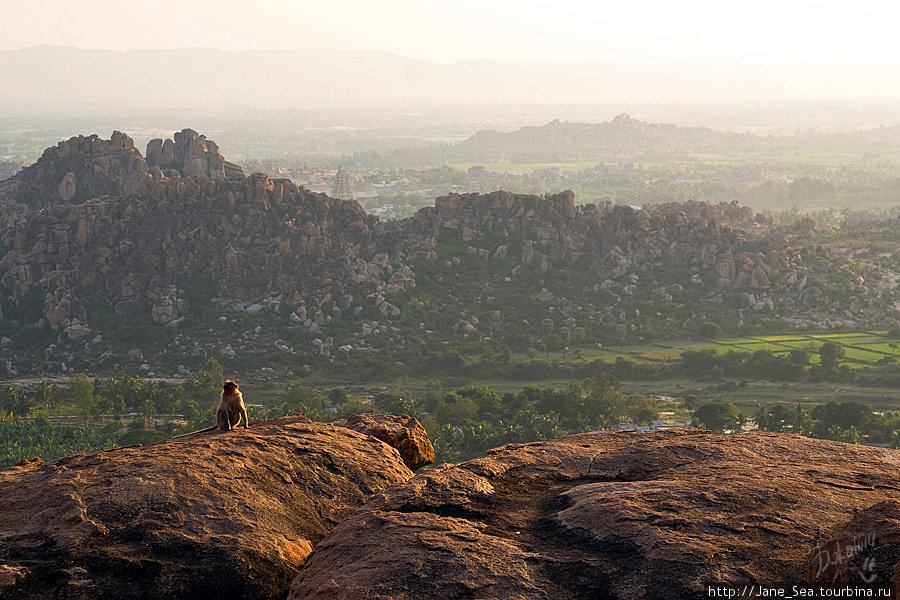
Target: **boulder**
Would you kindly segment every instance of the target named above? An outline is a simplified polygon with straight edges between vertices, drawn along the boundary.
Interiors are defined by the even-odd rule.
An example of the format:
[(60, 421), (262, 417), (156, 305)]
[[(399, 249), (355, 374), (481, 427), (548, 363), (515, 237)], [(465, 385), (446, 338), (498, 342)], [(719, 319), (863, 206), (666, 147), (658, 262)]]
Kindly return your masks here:
[(60, 199), (64, 202), (69, 202), (74, 198), (76, 191), (76, 180), (74, 174), (71, 172), (67, 172), (64, 176), (58, 188), (58, 194)]
[(163, 325), (167, 324), (175, 319), (177, 315), (176, 306), (170, 299), (166, 299), (166, 300), (157, 305), (153, 306), (151, 310), (151, 317), (156, 324)]
[(599, 432), (575, 435), (548, 442), (507, 445), (463, 464), (439, 466), (380, 493), (331, 532), (315, 549), (293, 583), (289, 599), (484, 598), (659, 599), (707, 597), (708, 586), (776, 585), (783, 582), (827, 583), (831, 571), (818, 578), (812, 570), (817, 546), (868, 534), (885, 537), (879, 547), (886, 564), (876, 569), (882, 587), (896, 581), (896, 490), (900, 488), (897, 451), (772, 433), (720, 436), (691, 428), (656, 432)]
[(294, 576), (313, 546), (372, 494), (412, 476), (395, 449), (370, 436), (297, 416), (252, 423), (249, 430), (198, 433), (147, 446), (116, 449), (90, 456), (78, 455), (46, 464), (39, 459), (0, 471), (0, 594), (3, 598), (140, 599), (162, 598), (283, 599)]
[(69, 326), (64, 329), (64, 332), (70, 341), (76, 342), (84, 340), (92, 335), (91, 329), (82, 324), (78, 323)]
[[(373, 436), (397, 449), (407, 467), (414, 471), (434, 461), (435, 457), (434, 449), (423, 426), (413, 417), (406, 415), (399, 415), (367, 414), (355, 414), (346, 419), (337, 421), (333, 424)], [(349, 352), (350, 348), (345, 351)]]

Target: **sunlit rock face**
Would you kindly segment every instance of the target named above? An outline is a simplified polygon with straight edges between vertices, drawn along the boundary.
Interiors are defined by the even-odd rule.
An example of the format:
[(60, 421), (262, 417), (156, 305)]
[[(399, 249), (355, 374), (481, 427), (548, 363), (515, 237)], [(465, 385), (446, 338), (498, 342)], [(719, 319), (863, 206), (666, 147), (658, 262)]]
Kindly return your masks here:
[(396, 449), (370, 435), (297, 416), (251, 423), (250, 429), (194, 434), (148, 446), (116, 449), (89, 456), (79, 455), (44, 464), (40, 459), (0, 471), (0, 597), (12, 599), (81, 598), (101, 599), (204, 598), (258, 599), (283, 598), (300, 565), (317, 542), (371, 495), (412, 476)]
[[(384, 491), (340, 524), (313, 551), (292, 586), (290, 598), (383, 599), (413, 596), (444, 599), (467, 597), (489, 598), (660, 599), (706, 597), (709, 585), (771, 585), (775, 582), (803, 582), (813, 585), (862, 585), (864, 580), (882, 586), (896, 585), (900, 564), (896, 550), (900, 452), (782, 434), (713, 435), (692, 428), (660, 432), (599, 432), (574, 435), (549, 442), (506, 445), (468, 462), (435, 468)], [(822, 554), (846, 547), (854, 539), (863, 540), (851, 560), (829, 563)]]

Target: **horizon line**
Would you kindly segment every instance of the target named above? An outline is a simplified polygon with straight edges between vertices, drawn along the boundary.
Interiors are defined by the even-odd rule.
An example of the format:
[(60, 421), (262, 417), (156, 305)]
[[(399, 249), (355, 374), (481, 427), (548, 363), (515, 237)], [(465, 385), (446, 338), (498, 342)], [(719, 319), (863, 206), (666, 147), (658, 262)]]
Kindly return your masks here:
[(566, 64), (605, 63), (641, 67), (652, 67), (674, 65), (729, 65), (753, 67), (778, 66), (817, 67), (840, 66), (894, 67), (900, 67), (900, 60), (885, 62), (868, 62), (849, 60), (831, 60), (820, 62), (782, 61), (746, 61), (705, 58), (680, 58), (668, 60), (627, 60), (619, 58), (609, 58), (591, 57), (562, 59), (558, 58), (534, 59), (483, 57), (469, 57), (450, 60), (438, 60), (409, 56), (381, 48), (300, 47), (296, 48), (249, 48), (236, 50), (207, 46), (183, 46), (172, 48), (155, 48), (149, 47), (124, 49), (92, 48), (50, 43), (19, 47), (0, 49), (0, 54), (42, 49), (72, 50), (86, 52), (98, 52), (114, 54), (125, 54), (133, 52), (156, 52), (207, 51), (236, 54), (245, 53), (314, 52), (329, 52), (346, 54), (357, 53), (378, 53), (394, 56), (402, 59), (440, 65), (451, 65), (470, 62), (483, 62), (529, 64)]

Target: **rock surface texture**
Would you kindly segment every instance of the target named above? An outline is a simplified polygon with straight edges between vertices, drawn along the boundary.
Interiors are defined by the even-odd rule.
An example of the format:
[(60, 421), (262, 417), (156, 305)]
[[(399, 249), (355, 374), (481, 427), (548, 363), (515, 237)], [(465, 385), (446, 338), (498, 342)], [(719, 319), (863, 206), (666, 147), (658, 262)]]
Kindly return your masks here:
[(412, 476), (395, 449), (367, 435), (297, 416), (253, 423), (250, 429), (194, 434), (146, 447), (117, 449), (90, 456), (78, 455), (46, 464), (38, 460), (0, 471), (0, 596), (5, 599), (44, 598), (86, 599), (225, 598), (283, 598), (298, 568), (315, 544), (371, 495)]
[[(688, 429), (663, 432), (593, 433), (570, 436), (555, 441), (500, 447), (477, 459), (455, 466), (445, 465), (420, 474), (375, 496), (319, 543), (291, 587), (290, 599), (410, 599), (417, 598), (542, 599), (662, 599), (707, 597), (708, 585), (776, 584), (786, 582), (863, 585), (863, 576), (880, 586), (898, 584), (897, 537), (900, 452), (778, 434), (719, 436)], [(842, 568), (819, 570), (820, 552), (867, 533), (871, 542)]]

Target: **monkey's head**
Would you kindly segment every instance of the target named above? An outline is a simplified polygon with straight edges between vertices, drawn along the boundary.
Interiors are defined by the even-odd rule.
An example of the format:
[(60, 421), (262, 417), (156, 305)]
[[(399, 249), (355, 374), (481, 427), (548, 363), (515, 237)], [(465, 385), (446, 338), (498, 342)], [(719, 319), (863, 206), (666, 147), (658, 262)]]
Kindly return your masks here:
[(225, 394), (232, 394), (238, 389), (238, 385), (232, 380), (224, 381), (223, 390)]

